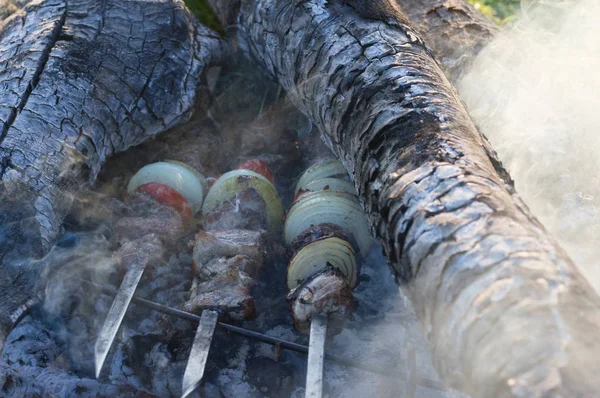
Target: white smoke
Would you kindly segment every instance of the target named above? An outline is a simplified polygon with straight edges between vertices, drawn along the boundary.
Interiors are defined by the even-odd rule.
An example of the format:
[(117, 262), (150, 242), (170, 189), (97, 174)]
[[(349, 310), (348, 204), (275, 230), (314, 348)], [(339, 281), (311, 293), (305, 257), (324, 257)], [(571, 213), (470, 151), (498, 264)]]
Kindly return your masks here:
[(512, 26), (506, 28), (477, 58), (474, 64), (457, 85), (462, 98), (467, 104), (472, 115), (499, 154), (502, 161), (513, 177), (518, 191), (544, 225), (556, 236), (596, 289), (600, 291), (600, 180), (600, 46), (600, 3), (596, 0), (583, 0), (575, 2), (559, 2), (523, 5), (522, 14)]

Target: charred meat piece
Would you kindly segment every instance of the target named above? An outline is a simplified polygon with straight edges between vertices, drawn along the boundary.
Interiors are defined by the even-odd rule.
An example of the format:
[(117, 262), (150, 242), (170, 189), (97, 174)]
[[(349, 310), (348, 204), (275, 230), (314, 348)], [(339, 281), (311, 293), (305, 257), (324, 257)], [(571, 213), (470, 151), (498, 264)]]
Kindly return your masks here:
[(252, 277), (256, 276), (264, 260), (266, 230), (272, 232), (279, 228), (283, 211), (277, 191), (274, 186), (272, 173), (265, 162), (255, 159), (241, 164), (237, 169), (224, 174), (213, 184), (205, 199), (203, 207), (204, 216), (203, 223), (206, 231), (202, 231), (196, 235), (193, 253), (193, 266), (196, 276), (195, 285), (192, 289), (191, 298), (186, 304), (186, 309), (197, 312), (206, 309), (218, 309), (224, 316), (234, 320), (248, 319), (254, 316), (254, 304), (249, 289), (254, 283)]
[(114, 228), (114, 238), (116, 242), (122, 244), (128, 241), (139, 239), (149, 234), (156, 234), (168, 244), (175, 244), (184, 235), (185, 231), (181, 216), (174, 208), (159, 203), (149, 196), (143, 193), (133, 193), (130, 197), (132, 202), (131, 207), (131, 215), (120, 219), (116, 224)]
[(215, 268), (213, 264), (216, 261), (221, 262), (231, 257), (240, 255), (247, 259), (248, 266), (244, 266), (241, 270), (245, 272), (252, 277), (256, 276), (257, 272), (264, 260), (264, 231), (233, 229), (232, 230), (199, 232), (196, 236), (193, 253), (193, 265), (195, 273), (200, 280), (206, 280), (214, 276), (215, 272)]
[(267, 221), (268, 219), (265, 201), (260, 196), (255, 189), (251, 188), (242, 192), (238, 193), (230, 200), (225, 201), (219, 204), (215, 209), (204, 215), (204, 230), (210, 230), (246, 229), (249, 230), (266, 230), (268, 227)]
[(308, 333), (310, 329), (310, 323), (312, 315), (318, 313), (328, 314), (329, 332), (333, 334), (338, 333), (342, 329), (345, 319), (349, 316), (356, 305), (353, 299), (351, 288), (342, 272), (333, 267), (329, 266), (328, 268), (306, 279), (304, 283), (292, 290), (287, 296), (287, 300), (290, 305), (294, 320), (294, 325), (300, 332)]
[(254, 303), (249, 288), (254, 282), (241, 268), (246, 267), (253, 262), (247, 257), (239, 255), (228, 259), (215, 259), (211, 264), (211, 268), (214, 272), (213, 277), (203, 282), (196, 281), (197, 285), (192, 287), (192, 298), (186, 303), (184, 307), (186, 311), (198, 313), (205, 309), (215, 309), (220, 311), (225, 319), (229, 318), (233, 320), (240, 321), (246, 319), (250, 319), (254, 317)]
[(163, 261), (163, 257), (165, 253), (163, 245), (159, 237), (155, 234), (151, 233), (135, 240), (132, 240), (124, 244), (115, 252), (113, 257), (118, 260), (122, 269), (127, 270), (132, 267), (155, 267)]

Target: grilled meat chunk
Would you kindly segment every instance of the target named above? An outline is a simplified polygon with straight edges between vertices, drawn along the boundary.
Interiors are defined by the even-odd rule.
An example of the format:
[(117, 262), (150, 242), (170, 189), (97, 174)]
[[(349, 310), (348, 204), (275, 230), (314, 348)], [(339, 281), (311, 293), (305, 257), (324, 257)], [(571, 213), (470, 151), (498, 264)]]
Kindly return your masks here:
[(310, 330), (310, 321), (313, 314), (318, 313), (323, 313), (328, 315), (329, 322), (328, 333), (333, 334), (338, 333), (342, 329), (345, 319), (349, 316), (356, 305), (353, 298), (351, 288), (343, 274), (337, 269), (329, 266), (328, 268), (306, 279), (304, 283), (291, 291), (287, 296), (287, 300), (290, 305), (294, 320), (294, 324), (297, 330), (307, 334)]
[(158, 203), (151, 197), (142, 193), (135, 193), (131, 194), (132, 204), (130, 215), (122, 218), (115, 224), (114, 231), (114, 238), (117, 243), (123, 243), (141, 238), (149, 234), (155, 234), (161, 238), (165, 243), (173, 245), (177, 243), (183, 236), (185, 232), (181, 215), (172, 207)]
[(264, 201), (254, 189), (249, 189), (239, 193), (231, 200), (223, 202), (214, 210), (204, 215), (204, 230), (222, 230), (237, 229), (260, 230), (266, 230), (268, 226), (267, 222), (268, 220), (266, 205)]
[(214, 269), (219, 269), (212, 264), (216, 262), (221, 263), (232, 256), (243, 255), (247, 264), (240, 269), (253, 278), (257, 273), (264, 260), (264, 231), (258, 231), (234, 229), (222, 231), (202, 231), (197, 233), (193, 253), (193, 264), (196, 275), (202, 280), (206, 280), (215, 275)]
[(205, 309), (216, 309), (220, 311), (225, 319), (229, 318), (233, 320), (240, 321), (246, 319), (250, 319), (254, 317), (254, 303), (249, 288), (254, 282), (242, 269), (248, 267), (253, 261), (247, 257), (239, 255), (228, 259), (215, 259), (211, 264), (210, 269), (214, 272), (211, 278), (203, 282), (195, 281), (196, 285), (192, 287), (192, 297), (184, 306), (185, 310), (198, 313)]

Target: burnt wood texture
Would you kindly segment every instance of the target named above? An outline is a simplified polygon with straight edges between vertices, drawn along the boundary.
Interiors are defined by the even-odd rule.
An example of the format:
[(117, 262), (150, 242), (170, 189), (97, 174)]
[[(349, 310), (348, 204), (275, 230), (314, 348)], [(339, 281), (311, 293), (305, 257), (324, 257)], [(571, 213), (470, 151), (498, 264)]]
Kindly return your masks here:
[(398, 5), (426, 43), (433, 51), (450, 81), (455, 82), (461, 75), (467, 71), (472, 60), (494, 37), (499, 31), (498, 27), (467, 2), (463, 0), (397, 0)]
[(195, 104), (206, 101), (203, 73), (210, 62), (217, 59), (222, 49), (222, 43), (218, 35), (198, 24), (180, 0), (142, 1), (130, 0), (42, 0), (32, 2), (0, 23), (0, 264), (0, 288), (0, 345), (24, 309), (35, 301), (32, 290), (38, 273), (31, 258), (44, 255), (53, 244), (77, 191), (94, 181), (104, 161), (110, 156), (166, 130), (187, 118)]
[(52, 243), (71, 204), (73, 195), (82, 185), (92, 182), (106, 158), (165, 130), (185, 119), (204, 92), (200, 89), (202, 72), (219, 49), (220, 41), (217, 35), (196, 23), (181, 1), (163, 0), (154, 2), (105, 0), (46, 0), (32, 3), (6, 20), (0, 28), (0, 149), (1, 210), (0, 222), (3, 226), (0, 256), (12, 251), (19, 254), (41, 255)]
[(231, 9), (240, 9), (234, 22), (241, 49), (287, 90), (290, 100), (309, 117), (353, 177), (374, 232), (380, 240), (396, 274), (405, 285), (431, 346), (436, 367), (447, 384), (476, 396), (590, 396), (600, 391), (600, 380), (595, 375), (600, 354), (600, 299), (572, 262), (522, 202), (488, 142), (480, 135), (442, 70), (403, 14), (396, 10), (393, 18), (380, 19), (380, 15), (365, 15), (360, 1), (322, 0), (248, 0), (231, 3)]

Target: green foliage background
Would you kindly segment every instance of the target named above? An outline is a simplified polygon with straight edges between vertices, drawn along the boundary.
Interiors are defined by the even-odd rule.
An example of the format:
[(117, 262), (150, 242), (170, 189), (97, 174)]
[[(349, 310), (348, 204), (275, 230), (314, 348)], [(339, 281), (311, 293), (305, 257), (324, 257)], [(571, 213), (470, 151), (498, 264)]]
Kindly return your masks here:
[(205, 0), (184, 0), (185, 3), (190, 10), (202, 24), (221, 33), (223, 32), (222, 28), (216, 17), (214, 15)]
[[(467, 0), (487, 17), (499, 25), (503, 25), (512, 19), (518, 11), (520, 7), (521, 0)], [(222, 28), (210, 9), (205, 0), (184, 0), (187, 6), (204, 25), (216, 30), (222, 33)]]
[(467, 0), (473, 5), (483, 14), (497, 24), (502, 25), (512, 20), (520, 9), (521, 0)]

